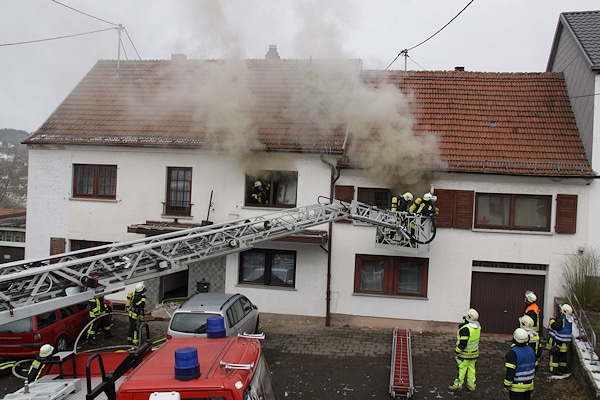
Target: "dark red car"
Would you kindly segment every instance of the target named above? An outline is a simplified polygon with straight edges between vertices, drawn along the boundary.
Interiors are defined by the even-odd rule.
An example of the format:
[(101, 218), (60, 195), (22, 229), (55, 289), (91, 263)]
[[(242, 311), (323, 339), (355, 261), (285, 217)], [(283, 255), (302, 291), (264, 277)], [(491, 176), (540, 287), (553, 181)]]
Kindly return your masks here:
[[(43, 344), (47, 343), (53, 345), (56, 351), (64, 351), (68, 349), (70, 344), (77, 338), (90, 319), (87, 303), (82, 303), (64, 307), (60, 309), (43, 313), (38, 315), (0, 325), (0, 356), (34, 358)], [(81, 335), (85, 341), (86, 334)], [(110, 310), (112, 305), (107, 301)]]

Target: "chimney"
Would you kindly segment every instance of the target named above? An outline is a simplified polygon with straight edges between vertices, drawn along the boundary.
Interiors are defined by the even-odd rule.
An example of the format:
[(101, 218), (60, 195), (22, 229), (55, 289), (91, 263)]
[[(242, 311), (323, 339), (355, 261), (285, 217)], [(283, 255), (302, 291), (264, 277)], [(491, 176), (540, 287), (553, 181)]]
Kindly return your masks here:
[(268, 51), (265, 56), (265, 59), (280, 59), (280, 57), (277, 50), (277, 45), (269, 45), (269, 47)]
[(465, 70), (464, 66), (456, 66), (455, 69), (455, 71), (465, 71)]
[(187, 61), (187, 58), (185, 54), (172, 54), (171, 57), (171, 61), (174, 62), (180, 62)]

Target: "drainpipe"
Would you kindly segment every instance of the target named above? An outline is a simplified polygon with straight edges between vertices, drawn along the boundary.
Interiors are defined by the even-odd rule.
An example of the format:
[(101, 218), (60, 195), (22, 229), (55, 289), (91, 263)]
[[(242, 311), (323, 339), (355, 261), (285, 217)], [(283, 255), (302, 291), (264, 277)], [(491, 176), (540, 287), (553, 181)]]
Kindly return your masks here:
[[(333, 222), (329, 221), (328, 236), (329, 236), (327, 246), (327, 270), (326, 293), (326, 326), (331, 326), (331, 313), (330, 309), (331, 299), (331, 263), (332, 241)], [(330, 199), (334, 199), (335, 183), (340, 178), (340, 169), (336, 168), (336, 166), (324, 158), (324, 156), (321, 152), (320, 157), (321, 161), (330, 167), (331, 174), (330, 181)]]

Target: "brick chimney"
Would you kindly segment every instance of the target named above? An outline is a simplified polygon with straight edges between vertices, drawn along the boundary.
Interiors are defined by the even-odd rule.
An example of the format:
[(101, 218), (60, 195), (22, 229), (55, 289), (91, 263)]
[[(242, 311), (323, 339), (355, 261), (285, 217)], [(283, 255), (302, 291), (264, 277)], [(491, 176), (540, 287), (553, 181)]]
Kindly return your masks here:
[(268, 51), (265, 56), (265, 59), (280, 59), (280, 57), (277, 50), (277, 45), (270, 45)]

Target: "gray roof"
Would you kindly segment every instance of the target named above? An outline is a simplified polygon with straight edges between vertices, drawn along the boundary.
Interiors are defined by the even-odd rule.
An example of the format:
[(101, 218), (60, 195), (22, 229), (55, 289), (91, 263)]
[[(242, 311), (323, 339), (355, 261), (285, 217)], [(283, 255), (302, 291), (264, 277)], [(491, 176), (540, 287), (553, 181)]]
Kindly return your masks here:
[(596, 70), (600, 70), (600, 10), (596, 11), (566, 12), (561, 14), (560, 20), (564, 27), (569, 30), (586, 58), (592, 69)]

